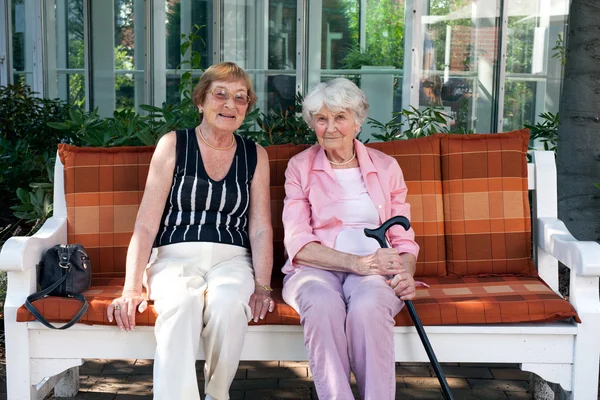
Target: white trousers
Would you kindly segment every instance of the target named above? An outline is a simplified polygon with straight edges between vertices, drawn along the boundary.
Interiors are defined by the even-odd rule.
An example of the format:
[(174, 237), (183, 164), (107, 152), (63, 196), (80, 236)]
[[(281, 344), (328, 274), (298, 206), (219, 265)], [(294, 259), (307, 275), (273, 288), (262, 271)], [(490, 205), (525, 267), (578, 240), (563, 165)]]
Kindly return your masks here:
[(205, 380), (205, 393), (215, 400), (229, 400), (229, 388), (237, 370), (245, 335), (250, 317), (249, 299), (254, 290), (254, 278), (249, 251), (242, 247), (224, 244), (201, 242), (187, 242), (164, 246), (154, 249), (144, 277), (144, 284), (158, 314), (155, 331), (157, 345), (154, 363), (154, 382), (153, 393), (156, 400), (200, 400), (195, 364), (199, 346), (202, 340), (205, 356), (204, 376)]

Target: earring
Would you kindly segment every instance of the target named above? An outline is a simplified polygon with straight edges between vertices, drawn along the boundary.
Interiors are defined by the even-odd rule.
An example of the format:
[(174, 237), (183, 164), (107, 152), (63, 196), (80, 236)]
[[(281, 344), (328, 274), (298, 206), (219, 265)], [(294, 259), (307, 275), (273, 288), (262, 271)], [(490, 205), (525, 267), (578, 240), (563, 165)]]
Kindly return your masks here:
[(203, 113), (203, 111), (200, 107), (199, 109), (199, 114), (202, 115)]

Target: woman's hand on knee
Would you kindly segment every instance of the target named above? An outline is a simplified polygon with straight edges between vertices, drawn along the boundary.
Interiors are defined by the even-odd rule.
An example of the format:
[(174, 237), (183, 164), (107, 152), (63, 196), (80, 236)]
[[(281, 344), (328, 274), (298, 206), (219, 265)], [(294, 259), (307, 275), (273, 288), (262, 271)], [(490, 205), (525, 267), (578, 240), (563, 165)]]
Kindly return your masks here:
[(255, 291), (250, 298), (249, 304), (252, 313), (251, 317), (256, 323), (260, 319), (264, 319), (267, 313), (274, 311), (275, 305), (274, 301), (271, 297), (270, 291), (261, 286), (256, 286)]
[(388, 285), (392, 288), (398, 297), (402, 300), (411, 300), (415, 298), (416, 294), (416, 285), (413, 276), (409, 272), (405, 271), (392, 276), (394, 277), (387, 281)]
[(135, 319), (136, 309), (141, 313), (147, 309), (148, 303), (146, 298), (142, 294), (135, 293), (125, 294), (118, 298), (114, 299), (107, 309), (107, 316), (110, 323), (114, 319), (121, 330), (129, 331), (135, 329)]

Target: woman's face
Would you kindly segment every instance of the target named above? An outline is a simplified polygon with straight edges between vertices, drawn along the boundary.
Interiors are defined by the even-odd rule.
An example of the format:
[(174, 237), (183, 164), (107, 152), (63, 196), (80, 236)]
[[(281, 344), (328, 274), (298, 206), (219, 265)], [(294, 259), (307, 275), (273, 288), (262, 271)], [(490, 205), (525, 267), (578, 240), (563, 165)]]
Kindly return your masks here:
[(231, 82), (223, 81), (216, 81), (211, 84), (203, 102), (199, 107), (203, 112), (203, 123), (207, 123), (212, 131), (224, 131), (233, 132), (240, 127), (245, 117), (248, 106), (248, 102), (247, 89), (243, 81), (235, 81)]
[(347, 109), (340, 112), (333, 112), (323, 105), (320, 111), (313, 115), (314, 127), (319, 144), (327, 151), (340, 151), (345, 152), (353, 149), (353, 141), (360, 127), (355, 123), (354, 113)]

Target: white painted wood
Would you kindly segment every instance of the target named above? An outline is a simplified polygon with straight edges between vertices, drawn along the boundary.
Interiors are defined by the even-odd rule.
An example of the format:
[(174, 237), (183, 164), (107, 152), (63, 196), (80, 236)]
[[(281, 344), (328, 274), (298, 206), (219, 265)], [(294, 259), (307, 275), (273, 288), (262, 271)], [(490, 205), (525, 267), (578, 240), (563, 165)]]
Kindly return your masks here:
[(405, 32), (404, 30), (405, 49), (410, 49), (410, 51), (405, 51), (403, 64), (402, 109), (410, 109), (411, 105), (418, 108), (419, 102), (419, 90), (420, 86), (421, 70), (423, 59), (423, 38), (422, 15), (423, 6), (421, 0), (407, 0), (405, 4)]
[(600, 302), (598, 290), (599, 284), (598, 275), (591, 277), (583, 277), (576, 269), (572, 268), (570, 278), (570, 301), (577, 311), (582, 321), (578, 328), (578, 332), (575, 342), (572, 376), (572, 399), (596, 399), (598, 395), (598, 384), (600, 353)]
[[(427, 333), (439, 359), (444, 362), (507, 362), (566, 363), (572, 361), (574, 338), (577, 333), (577, 327), (567, 323), (548, 323), (521, 327), (520, 324), (511, 330), (509, 326), (495, 325), (491, 327), (482, 326), (436, 326), (426, 327)], [(70, 329), (63, 332), (49, 331), (37, 323), (30, 323), (30, 340), (32, 344), (32, 358), (51, 359), (65, 357), (64, 349), (60, 345), (66, 341), (71, 343), (69, 352), (84, 358), (133, 358), (152, 359), (154, 355), (155, 341), (152, 327), (139, 327), (133, 332), (124, 332), (113, 326), (93, 326), (86, 329)], [(301, 326), (251, 326), (248, 330), (242, 355), (243, 360), (306, 360)], [(396, 360), (407, 362), (427, 362), (427, 358), (414, 327), (394, 327), (396, 342)], [(201, 348), (196, 358), (203, 359), (204, 355)], [(87, 340), (77, 342), (84, 334)]]
[(572, 236), (562, 221), (555, 218), (542, 217), (538, 219), (537, 223), (538, 227), (538, 237), (539, 247), (551, 255), (560, 262), (576, 270), (577, 274), (581, 276), (600, 276), (600, 244), (592, 241), (579, 241)]
[[(546, 217), (557, 218), (557, 179), (554, 153), (547, 151), (534, 151), (532, 154), (534, 168), (533, 173), (529, 169), (529, 177), (530, 185), (533, 177), (535, 190), (534, 189), (532, 199), (533, 218), (532, 223), (533, 237), (539, 237), (538, 226), (535, 222), (539, 217)], [(558, 260), (554, 257), (550, 255), (538, 245), (534, 247), (535, 255), (535, 259), (540, 277), (549, 284), (554, 291), (558, 293)]]
[[(571, 268), (570, 300), (584, 323), (578, 324), (571, 322), (442, 326), (427, 326), (426, 330), (438, 358), (442, 362), (517, 363), (525, 370), (534, 372), (547, 380), (559, 383), (566, 390), (572, 389), (571, 398), (575, 400), (596, 399), (600, 348), (600, 302), (598, 296), (598, 284), (600, 273), (600, 244), (576, 241), (552, 212), (556, 207), (554, 159), (551, 153), (535, 152), (536, 165), (529, 166), (529, 186), (535, 190), (533, 205), (535, 214), (541, 217), (532, 224), (536, 230), (533, 246), (538, 249), (537, 262), (555, 262), (559, 260)], [(138, 327), (132, 332), (123, 332), (114, 326), (78, 324), (63, 332), (46, 329), (38, 322), (16, 323), (16, 311), (35, 288), (35, 265), (44, 250), (54, 244), (66, 242), (66, 216), (61, 165), (59, 160), (56, 167), (55, 214), (34, 237), (26, 238), (11, 238), (0, 251), (0, 270), (7, 270), (9, 284), (5, 310), (7, 353), (7, 388), (9, 400), (33, 400), (63, 379), (59, 392), (73, 391), (77, 365), (85, 358), (103, 358), (108, 359), (137, 358), (150, 359), (154, 357), (155, 341), (152, 327)], [(301, 326), (249, 326), (242, 354), (242, 360), (307, 360)], [(395, 360), (402, 362), (428, 362), (414, 327), (395, 327)], [(559, 272), (546, 265), (542, 272), (546, 279), (556, 291)], [(72, 374), (66, 380), (60, 372), (70, 369)], [(197, 357), (204, 358), (201, 349)]]

